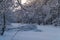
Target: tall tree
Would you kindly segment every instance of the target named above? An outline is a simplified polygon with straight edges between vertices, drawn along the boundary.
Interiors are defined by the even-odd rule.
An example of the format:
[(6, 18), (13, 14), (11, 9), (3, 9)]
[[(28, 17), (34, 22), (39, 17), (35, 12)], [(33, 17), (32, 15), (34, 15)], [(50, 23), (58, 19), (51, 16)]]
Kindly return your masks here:
[(7, 5), (5, 5), (6, 1), (7, 0), (3, 1), (4, 0), (0, 1), (1, 3), (2, 1), (2, 10), (3, 20), (2, 31), (1, 35), (3, 35), (6, 27), (5, 16), (5, 12), (4, 12), (6, 8), (5, 6)]

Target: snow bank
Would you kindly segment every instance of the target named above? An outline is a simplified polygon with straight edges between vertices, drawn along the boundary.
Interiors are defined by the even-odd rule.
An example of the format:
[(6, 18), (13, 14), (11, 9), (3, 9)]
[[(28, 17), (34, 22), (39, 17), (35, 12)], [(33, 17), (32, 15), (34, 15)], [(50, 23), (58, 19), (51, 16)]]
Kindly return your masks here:
[[(60, 28), (57, 27), (58, 28), (55, 27), (50, 25), (45, 25), (43, 26), (43, 25), (36, 25), (37, 26), (37, 29), (43, 30), (42, 32), (35, 32), (35, 31), (13, 31), (11, 30), (11, 31), (5, 31), (5, 32), (3, 36), (0, 36), (0, 40), (60, 40)], [(30, 26), (31, 26), (31, 29), (33, 27), (34, 30), (36, 29), (35, 26), (34, 27), (30, 25), (30, 26), (28, 25), (28, 26), (26, 26), (27, 24), (24, 24), (22, 25), (22, 24), (19, 25), (24, 26), (24, 27), (21, 27), (25, 29), (25, 27), (27, 27), (29, 29)], [(15, 28), (18, 26), (18, 23), (17, 26), (15, 26), (16, 24), (11, 27), (15, 26)], [(24, 26), (25, 25), (25, 26)], [(29, 26), (29, 27), (28, 27)]]

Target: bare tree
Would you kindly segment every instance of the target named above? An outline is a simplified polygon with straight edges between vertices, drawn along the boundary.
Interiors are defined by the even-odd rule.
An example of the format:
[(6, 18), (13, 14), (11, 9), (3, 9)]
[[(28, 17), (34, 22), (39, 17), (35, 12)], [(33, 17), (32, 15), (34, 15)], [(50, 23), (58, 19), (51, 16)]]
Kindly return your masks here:
[(5, 13), (6, 7), (4, 6), (6, 6), (5, 2), (6, 4), (6, 0), (4, 1), (2, 0), (2, 10), (3, 20), (2, 31), (1, 35), (3, 35), (6, 27), (6, 21), (5, 18), (6, 20)]

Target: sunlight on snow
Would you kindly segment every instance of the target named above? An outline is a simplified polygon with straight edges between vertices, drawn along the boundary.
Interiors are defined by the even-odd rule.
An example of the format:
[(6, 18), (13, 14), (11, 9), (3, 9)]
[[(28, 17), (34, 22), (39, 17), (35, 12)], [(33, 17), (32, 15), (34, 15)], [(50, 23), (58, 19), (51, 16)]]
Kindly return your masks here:
[(14, 12), (22, 9), (21, 8), (21, 7), (18, 3), (18, 1), (22, 4), (22, 5), (29, 4), (33, 1), (32, 0), (28, 1), (30, 0), (20, 0), (16, 1), (18, 0), (13, 0), (12, 3), (13, 1), (13, 5), (10, 7), (8, 8)]
[(26, 2), (27, 0), (21, 0), (21, 4), (27, 3)]

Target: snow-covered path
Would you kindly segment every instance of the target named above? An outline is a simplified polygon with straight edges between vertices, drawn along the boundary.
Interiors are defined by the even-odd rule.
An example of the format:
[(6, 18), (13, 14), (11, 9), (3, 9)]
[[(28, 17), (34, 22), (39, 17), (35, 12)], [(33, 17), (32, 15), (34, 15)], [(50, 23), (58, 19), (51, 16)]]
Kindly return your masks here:
[[(2, 36), (0, 36), (0, 40), (60, 40), (60, 28), (58, 28), (51, 26), (44, 26), (40, 25), (39, 27), (39, 25), (37, 26), (39, 30), (40, 29), (43, 31), (41, 32), (28, 31), (24, 31), (22, 32), (23, 31), (16, 32), (18, 31), (6, 31), (4, 35)], [(15, 36), (13, 35), (17, 32), (17, 34)]]

